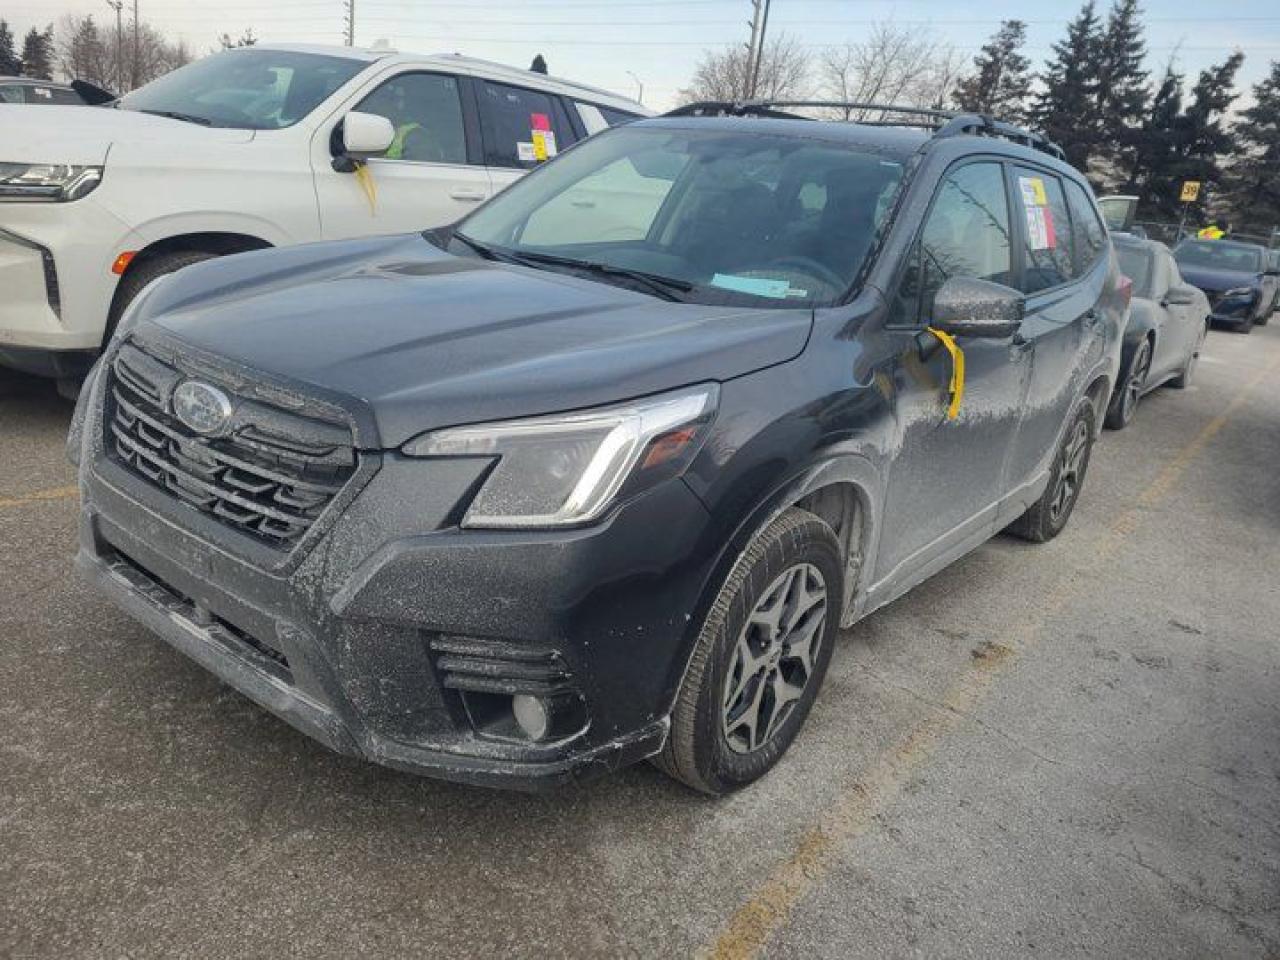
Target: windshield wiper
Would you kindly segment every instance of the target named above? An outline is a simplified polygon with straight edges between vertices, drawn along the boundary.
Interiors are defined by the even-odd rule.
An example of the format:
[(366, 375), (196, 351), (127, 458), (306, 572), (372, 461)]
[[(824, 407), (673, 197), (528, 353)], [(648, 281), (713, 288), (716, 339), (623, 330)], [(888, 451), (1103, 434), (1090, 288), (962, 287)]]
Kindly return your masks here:
[(212, 120), (208, 118), (176, 111), (161, 110), (141, 109), (139, 112), (209, 127), (214, 125)]
[(685, 300), (679, 294), (693, 291), (695, 284), (682, 280), (594, 261), (588, 261), (548, 254), (500, 248), (484, 244), (456, 231), (452, 236), (486, 259), (526, 266), (559, 266), (582, 270), (604, 276), (614, 276), (630, 280), (643, 285), (652, 293), (666, 300), (678, 302)]

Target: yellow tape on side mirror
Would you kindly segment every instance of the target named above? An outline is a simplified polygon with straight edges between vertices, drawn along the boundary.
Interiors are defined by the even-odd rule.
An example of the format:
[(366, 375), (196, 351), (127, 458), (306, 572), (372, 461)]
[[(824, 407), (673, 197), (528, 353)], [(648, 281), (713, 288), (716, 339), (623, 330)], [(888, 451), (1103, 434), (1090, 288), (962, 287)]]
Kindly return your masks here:
[(957, 418), (963, 397), (965, 382), (965, 375), (964, 354), (951, 335), (934, 327), (927, 327), (928, 332), (934, 335), (949, 353), (952, 367), (949, 389), (950, 400), (947, 412), (948, 419), (953, 420)]

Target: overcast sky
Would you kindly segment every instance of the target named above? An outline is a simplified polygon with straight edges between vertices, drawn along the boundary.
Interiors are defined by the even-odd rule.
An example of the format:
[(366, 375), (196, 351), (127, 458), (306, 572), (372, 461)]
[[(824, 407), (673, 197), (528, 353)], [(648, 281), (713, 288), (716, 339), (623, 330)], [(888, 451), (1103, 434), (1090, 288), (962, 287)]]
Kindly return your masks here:
[[(746, 41), (750, 0), (474, 0), (448, 3), (437, 0), (357, 0), (357, 44), (366, 45), (385, 37), (398, 49), (425, 52), (458, 52), (524, 67), (541, 52), (555, 74), (634, 95), (638, 91), (632, 72), (644, 82), (645, 102), (657, 109), (669, 107), (693, 70), (702, 49)], [(1031, 0), (988, 0), (980, 5), (947, 0), (773, 0), (769, 32), (794, 34), (813, 50), (863, 36), (871, 22), (884, 19), (914, 26), (971, 54), (1004, 18), (1021, 18), (1029, 22), (1029, 54), (1038, 66), (1079, 4)], [(1151, 69), (1158, 70), (1177, 49), (1179, 65), (1193, 81), (1196, 72), (1238, 47), (1247, 54), (1242, 88), (1262, 77), (1271, 59), (1280, 59), (1280, 4), (1275, 0), (1234, 0), (1229, 4), (1149, 0), (1145, 7)], [(185, 38), (199, 53), (214, 48), (218, 34), (250, 29), (262, 40), (342, 43), (345, 0), (138, 0), (141, 18), (169, 34)], [(29, 27), (57, 21), (65, 12), (92, 13), (109, 26), (115, 17), (105, 0), (0, 0), (0, 14), (21, 36)]]

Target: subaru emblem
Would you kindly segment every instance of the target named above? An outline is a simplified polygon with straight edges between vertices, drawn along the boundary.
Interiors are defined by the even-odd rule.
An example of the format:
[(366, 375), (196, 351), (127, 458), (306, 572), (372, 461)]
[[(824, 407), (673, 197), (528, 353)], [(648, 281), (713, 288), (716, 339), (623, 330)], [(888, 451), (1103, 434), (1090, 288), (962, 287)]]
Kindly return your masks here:
[(174, 414), (180, 422), (195, 432), (204, 435), (216, 434), (226, 427), (232, 417), (233, 407), (230, 399), (225, 392), (211, 385), (195, 380), (189, 380), (180, 384), (173, 393), (172, 405)]

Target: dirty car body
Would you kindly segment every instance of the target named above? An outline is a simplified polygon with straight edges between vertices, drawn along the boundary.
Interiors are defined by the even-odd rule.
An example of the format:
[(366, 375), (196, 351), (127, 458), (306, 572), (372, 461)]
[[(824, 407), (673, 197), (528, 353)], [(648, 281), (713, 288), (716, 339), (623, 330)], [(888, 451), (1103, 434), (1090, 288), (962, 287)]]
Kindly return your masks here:
[[(247, 254), (198, 265), (158, 282), (141, 296), (84, 389), (70, 442), (83, 490), (79, 567), (112, 598), (162, 637), (256, 701), (332, 748), (401, 768), (474, 783), (531, 788), (600, 773), (674, 748), (691, 686), (711, 660), (705, 646), (758, 543), (784, 519), (829, 546), (795, 561), (812, 637), (827, 638), (980, 544), (1046, 498), (1072, 423), (1096, 424), (1118, 370), (1125, 300), (1113, 253), (1082, 177), (1051, 155), (998, 139), (787, 120), (710, 118), (638, 121), (575, 147), (452, 229)], [(771, 725), (792, 737), (816, 689), (784, 712), (779, 691), (821, 675), (822, 664), (788, 647), (725, 667), (727, 694), (753, 700), (751, 727), (724, 713), (726, 773), (676, 774), (711, 793), (743, 785), (774, 762), (754, 724), (773, 703)], [(953, 330), (969, 371), (959, 412), (949, 418), (951, 357), (928, 327), (937, 294), (949, 278), (982, 280), (1018, 312), (1008, 329)], [(1050, 219), (1020, 205), (1046, 185), (1084, 198), (1077, 230), (1062, 208), (1048, 259), (1025, 251), (1027, 234)], [(959, 256), (979, 227), (996, 240), (981, 263)], [(764, 642), (743, 627), (740, 650)]]

